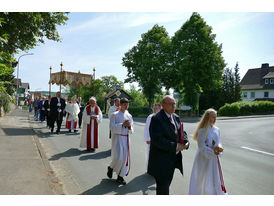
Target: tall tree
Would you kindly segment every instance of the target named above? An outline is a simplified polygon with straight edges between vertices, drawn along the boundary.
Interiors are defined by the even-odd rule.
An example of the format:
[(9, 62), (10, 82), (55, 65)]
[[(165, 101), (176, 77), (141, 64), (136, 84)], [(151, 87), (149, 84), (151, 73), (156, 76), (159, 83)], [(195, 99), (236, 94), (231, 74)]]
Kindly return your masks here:
[(122, 60), (122, 64), (127, 68), (128, 74), (127, 73), (128, 78), (124, 82), (138, 82), (140, 87), (142, 88), (143, 93), (147, 99), (149, 103), (149, 107), (150, 109), (156, 94), (161, 94), (161, 90), (162, 86), (161, 77), (163, 73), (167, 66), (167, 61), (168, 51), (170, 44), (170, 39), (167, 32), (165, 28), (156, 24), (153, 28), (146, 33), (142, 34), (141, 38), (136, 45), (125, 54)]
[(168, 82), (164, 81), (167, 87), (171, 87), (184, 94), (184, 103), (192, 106), (195, 111), (197, 108), (197, 94), (213, 88), (220, 88), (222, 81), (222, 72), (225, 66), (224, 60), (222, 56), (222, 45), (219, 45), (215, 40), (216, 35), (212, 33), (212, 28), (208, 26), (201, 16), (197, 13), (193, 13), (190, 17), (175, 34), (172, 38), (171, 45), (171, 53), (172, 57), (169, 69), (168, 79), (173, 80)]
[(240, 81), (241, 81), (239, 71), (240, 68), (239, 67), (238, 62), (237, 62), (234, 68), (234, 77), (235, 81), (234, 96), (234, 102), (240, 101), (242, 98), (241, 92), (241, 88)]

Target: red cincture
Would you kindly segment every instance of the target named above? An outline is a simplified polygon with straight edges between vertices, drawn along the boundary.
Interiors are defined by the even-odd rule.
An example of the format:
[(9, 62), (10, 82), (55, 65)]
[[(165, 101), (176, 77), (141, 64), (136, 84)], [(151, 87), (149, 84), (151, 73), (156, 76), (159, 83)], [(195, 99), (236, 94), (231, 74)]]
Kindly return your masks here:
[(224, 193), (226, 193), (226, 189), (224, 183), (222, 171), (220, 162), (218, 154), (217, 156), (218, 166), (220, 178), (221, 184), (221, 188)]
[[(91, 129), (92, 119), (90, 119), (90, 124), (88, 124), (87, 129), (87, 149), (90, 150), (91, 148)], [(94, 122), (94, 148), (98, 148), (98, 124), (96, 120)], [(86, 107), (87, 115), (90, 115), (91, 111), (91, 106), (90, 104)], [(95, 105), (95, 114), (98, 115), (99, 113), (99, 109), (97, 105)]]
[(129, 173), (130, 169), (130, 157), (129, 142), (129, 135), (128, 134), (126, 135), (118, 134), (121, 136), (126, 136), (127, 138), (127, 147), (128, 151), (127, 155), (126, 166), (129, 166), (128, 173), (127, 171), (126, 177)]

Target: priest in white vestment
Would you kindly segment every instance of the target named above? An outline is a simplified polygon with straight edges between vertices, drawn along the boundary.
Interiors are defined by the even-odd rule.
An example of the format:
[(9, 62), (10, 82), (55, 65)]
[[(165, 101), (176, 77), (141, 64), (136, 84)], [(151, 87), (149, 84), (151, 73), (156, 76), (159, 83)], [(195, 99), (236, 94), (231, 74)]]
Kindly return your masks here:
[(83, 112), (83, 118), (82, 116), (83, 125), (81, 135), (80, 143), (80, 147), (84, 147), (85, 148), (89, 151), (94, 151), (98, 148), (99, 144), (99, 125), (102, 121), (102, 113), (99, 107), (96, 103), (96, 99), (95, 97), (91, 97), (89, 103), (85, 108)]
[(71, 130), (74, 130), (74, 132), (77, 132), (77, 127), (78, 115), (80, 111), (79, 105), (78, 105), (76, 100), (76, 96), (74, 96), (70, 99), (72, 100), (66, 104), (65, 110), (67, 113), (66, 124), (66, 128), (70, 130), (68, 131), (71, 132)]
[(146, 159), (146, 170), (148, 167), (148, 163), (150, 147), (150, 142), (151, 140), (149, 132), (149, 128), (152, 116), (159, 112), (161, 109), (161, 104), (159, 103), (155, 103), (153, 107), (153, 113), (151, 114), (147, 117), (144, 131), (144, 139), (146, 143), (147, 148)]
[(220, 129), (215, 126), (216, 116), (217, 112), (213, 109), (208, 109), (203, 116), (193, 136), (194, 140), (197, 140), (198, 148), (193, 165), (190, 181), (189, 192), (190, 195), (222, 195), (226, 194), (222, 173), (220, 166), (219, 155), (222, 150), (222, 146), (220, 136)]
[[(120, 98), (116, 98), (115, 97), (113, 106), (110, 107), (108, 113), (108, 117), (110, 121), (112, 114), (113, 116), (113, 113), (120, 110)], [(111, 129), (110, 129), (109, 136), (110, 139), (111, 137)], [(109, 123), (109, 129), (110, 127), (110, 125)]]
[(120, 102), (121, 108), (120, 110), (115, 112), (111, 117), (110, 123), (112, 135), (113, 142), (111, 152), (111, 156), (112, 160), (108, 169), (107, 176), (112, 179), (113, 170), (117, 175), (117, 183), (125, 185), (126, 183), (123, 177), (128, 175), (130, 168), (130, 141), (129, 134), (133, 134), (133, 119), (130, 113), (128, 112), (129, 102), (126, 98), (121, 98)]

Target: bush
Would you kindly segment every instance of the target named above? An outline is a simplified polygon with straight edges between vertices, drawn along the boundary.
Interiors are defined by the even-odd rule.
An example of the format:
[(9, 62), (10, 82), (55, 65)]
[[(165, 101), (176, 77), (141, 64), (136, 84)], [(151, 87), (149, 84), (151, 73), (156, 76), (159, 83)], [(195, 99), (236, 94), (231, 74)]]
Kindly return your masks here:
[(274, 103), (269, 101), (260, 101), (248, 102), (240, 101), (242, 102), (237, 102), (230, 104), (226, 104), (219, 109), (219, 115), (222, 116), (233, 116), (242, 115), (261, 114), (265, 114), (274, 113)]
[(0, 109), (3, 107), (5, 113), (8, 113), (10, 110), (10, 105), (9, 105), (11, 101), (11, 100), (10, 96), (6, 93), (4, 92), (0, 92)]
[(146, 117), (151, 113), (153, 112), (148, 109), (148, 108), (140, 106), (129, 106), (129, 109), (128, 110), (130, 114), (134, 117)]

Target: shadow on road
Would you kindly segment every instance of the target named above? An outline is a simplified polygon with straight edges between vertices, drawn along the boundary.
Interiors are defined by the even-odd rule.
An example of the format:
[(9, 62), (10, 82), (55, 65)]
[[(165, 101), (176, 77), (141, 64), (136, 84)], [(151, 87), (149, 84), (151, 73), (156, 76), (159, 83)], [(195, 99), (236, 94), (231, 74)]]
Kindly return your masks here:
[(2, 126), (2, 129), (7, 136), (27, 136), (34, 135), (34, 131), (33, 133), (32, 129), (28, 128), (3, 128)]
[(50, 158), (49, 160), (57, 160), (63, 157), (71, 157), (80, 155), (86, 153), (86, 151), (79, 150), (78, 148), (72, 148), (66, 151), (55, 155)]
[(105, 151), (97, 153), (90, 155), (82, 156), (78, 159), (80, 160), (83, 161), (81, 160), (96, 159), (103, 159), (108, 157), (111, 156), (111, 150), (106, 150), (108, 151)]
[(156, 190), (155, 186), (151, 186), (155, 184), (155, 181), (153, 177), (147, 174), (143, 174), (141, 175), (136, 177), (125, 185), (123, 186), (118, 184), (115, 179), (102, 179), (100, 183), (94, 187), (82, 193), (81, 195), (100, 195), (107, 194), (111, 192), (117, 192), (114, 194), (119, 195), (123, 195), (136, 192), (141, 191), (143, 195), (147, 195), (149, 190)]

